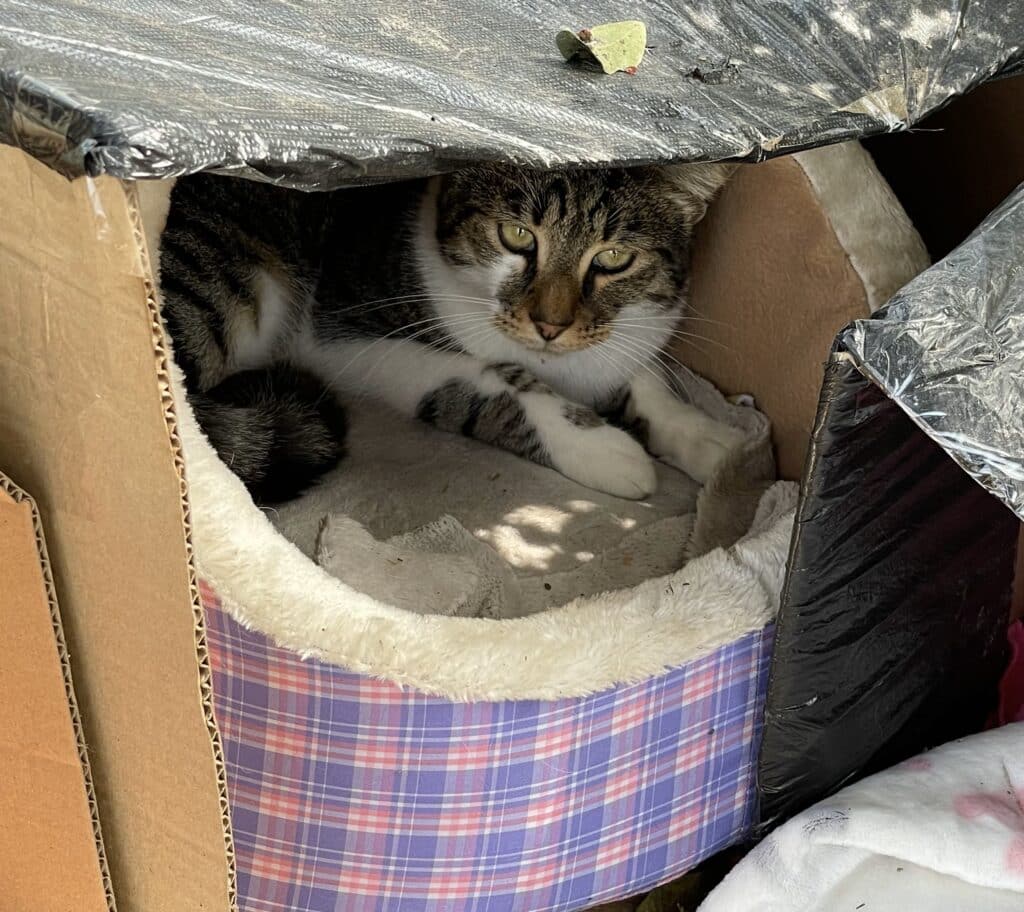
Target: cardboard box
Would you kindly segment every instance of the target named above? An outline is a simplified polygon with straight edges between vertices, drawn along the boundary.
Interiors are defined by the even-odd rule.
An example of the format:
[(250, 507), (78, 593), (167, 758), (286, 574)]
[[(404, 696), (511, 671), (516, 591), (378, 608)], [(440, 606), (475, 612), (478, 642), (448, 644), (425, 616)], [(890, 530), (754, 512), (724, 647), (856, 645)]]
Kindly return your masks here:
[[(0, 225), (0, 295), (4, 332), (0, 333), (0, 465), (35, 495), (47, 529), (53, 575), (61, 603), (105, 835), (110, 872), (120, 909), (153, 912), (228, 909), (232, 900), (232, 869), (224, 783), (212, 714), (198, 595), (189, 556), (188, 510), (162, 339), (142, 237), (130, 187), (114, 180), (69, 182), (13, 148), (0, 148), (0, 178), (6, 213)], [(44, 699), (41, 680), (28, 700)]]
[[(54, 581), (61, 597), (114, 892), (121, 912), (171, 912), (235, 908), (235, 873), (226, 778), (213, 710), (203, 615), (191, 556), (189, 504), (163, 337), (135, 186), (110, 179), (68, 182), (18, 151), (1, 148), (0, 185), (9, 216), (0, 223), (0, 321), (0, 464), (36, 495), (50, 538)], [(819, 411), (815, 386), (829, 352), (821, 350), (800, 375), (799, 408), (793, 411), (787, 458), (798, 463), (808, 433), (814, 441), (804, 478), (805, 493), (782, 618), (788, 668), (775, 668), (776, 704), (769, 710), (771, 752), (761, 761), (766, 783), (793, 783), (771, 813), (805, 802), (883, 754), (859, 735), (866, 727), (892, 724), (900, 733), (893, 750), (907, 752), (970, 721), (999, 667), (998, 626), (1007, 615), (1011, 559), (1007, 513), (843, 358), (831, 359)], [(871, 701), (829, 728), (825, 705), (794, 696), (804, 662), (814, 658), (815, 610), (830, 617), (863, 610), (866, 624), (895, 620), (905, 628), (930, 624), (941, 633), (941, 660), (933, 670), (912, 653), (898, 715), (881, 721)], [(823, 526), (823, 503), (850, 464), (864, 466), (893, 451), (909, 457), (879, 488), (882, 498), (898, 498), (913, 488), (915, 471), (928, 483), (910, 497), (920, 524), (957, 514), (975, 535), (972, 546), (950, 560), (942, 537), (912, 536), (905, 554), (929, 585), (909, 594), (884, 572), (865, 563), (849, 607), (815, 568), (861, 562), (866, 538), (892, 533), (892, 516), (858, 526), (867, 505), (858, 502), (845, 525)], [(936, 622), (935, 591), (951, 593)], [(821, 649), (841, 651), (851, 646), (836, 636)], [(830, 339), (834, 326), (817, 326), (811, 334)], [(873, 686), (858, 678), (858, 698)], [(57, 692), (40, 678), (37, 691)], [(775, 390), (778, 403), (796, 402)], [(925, 496), (941, 488), (945, 500)]]
[(0, 473), (0, 630), (3, 634), (3, 658), (0, 663), (0, 727), (3, 774), (0, 778), (0, 857), (4, 871), (1, 906), (9, 912), (114, 912), (114, 904), (86, 747), (39, 513), (31, 498)]

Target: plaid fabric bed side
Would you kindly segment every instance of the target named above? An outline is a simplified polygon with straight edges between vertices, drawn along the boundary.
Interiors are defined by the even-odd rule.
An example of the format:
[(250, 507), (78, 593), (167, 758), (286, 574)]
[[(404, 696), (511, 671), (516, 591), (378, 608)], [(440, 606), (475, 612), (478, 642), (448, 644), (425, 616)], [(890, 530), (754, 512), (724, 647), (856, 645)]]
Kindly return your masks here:
[(204, 585), (217, 717), (225, 749), (241, 912), (536, 912), (581, 909), (601, 901), (634, 894), (677, 875), (748, 834), (755, 813), (754, 773), (772, 638), (772, 628), (746, 636), (712, 654), (650, 680), (574, 700), (456, 703), (302, 658), (241, 627), (220, 607), (216, 594)]

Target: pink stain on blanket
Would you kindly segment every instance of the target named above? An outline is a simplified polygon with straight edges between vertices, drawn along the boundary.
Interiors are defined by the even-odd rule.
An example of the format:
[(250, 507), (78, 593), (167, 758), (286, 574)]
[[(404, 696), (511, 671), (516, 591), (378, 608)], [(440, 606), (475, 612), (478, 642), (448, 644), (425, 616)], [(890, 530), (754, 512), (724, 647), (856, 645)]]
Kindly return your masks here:
[(1008, 870), (1014, 873), (1024, 875), (1024, 787), (1015, 791), (984, 793), (980, 792), (957, 796), (954, 800), (954, 808), (957, 814), (966, 819), (990, 817), (1004, 825), (1007, 829), (1016, 834), (1012, 839), (1005, 859)]
[(1013, 872), (1019, 874), (1024, 875), (1024, 837), (1017, 837), (1012, 841), (1007, 858), (1007, 867)]

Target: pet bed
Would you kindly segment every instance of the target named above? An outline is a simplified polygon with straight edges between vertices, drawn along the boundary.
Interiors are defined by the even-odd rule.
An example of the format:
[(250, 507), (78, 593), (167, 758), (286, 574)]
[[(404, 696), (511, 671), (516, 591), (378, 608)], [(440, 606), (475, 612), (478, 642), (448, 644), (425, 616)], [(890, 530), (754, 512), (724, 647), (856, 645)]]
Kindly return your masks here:
[[(755, 409), (729, 402), (707, 382), (680, 372), (679, 394), (746, 431), (746, 443), (701, 491), (685, 476), (663, 467), (659, 495), (639, 505), (596, 494), (556, 474), (491, 449), (402, 422), (367, 421), (354, 409), (351, 459), (319, 488), (280, 510), (261, 512), (206, 442), (184, 404), (181, 419), (212, 665), (216, 713), (224, 748), (242, 909), (325, 909), (343, 895), (346, 912), (385, 908), (436, 910), (570, 910), (651, 887), (748, 834), (755, 818), (754, 772), (773, 636), (792, 524), (796, 485), (775, 483), (767, 420)], [(826, 337), (926, 264), (921, 242), (857, 143), (747, 170), (718, 205), (795, 167), (804, 177), (798, 204), (836, 221), (831, 235), (859, 294), (822, 307)], [(168, 188), (142, 184), (150, 245), (155, 251)], [(836, 181), (857, 179), (862, 199), (882, 201), (849, 214), (828, 206), (842, 195)], [(805, 260), (793, 283), (794, 293), (830, 273)], [(832, 169), (832, 182), (810, 180), (817, 164), (832, 157), (859, 165)], [(843, 244), (852, 222), (858, 244), (855, 268)], [(743, 227), (718, 224), (718, 244)], [(434, 454), (424, 467), (424, 434)]]

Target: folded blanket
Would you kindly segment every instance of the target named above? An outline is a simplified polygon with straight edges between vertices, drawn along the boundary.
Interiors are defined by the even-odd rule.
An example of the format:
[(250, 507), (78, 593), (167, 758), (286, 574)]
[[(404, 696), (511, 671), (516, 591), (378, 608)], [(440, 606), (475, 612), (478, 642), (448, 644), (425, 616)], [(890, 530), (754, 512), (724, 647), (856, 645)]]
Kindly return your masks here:
[(355, 520), (338, 514), (332, 514), (324, 519), (317, 542), (316, 561), (334, 575), (361, 591), (401, 608), (414, 612), (473, 617), (516, 617), (521, 614), (522, 598), (511, 567), (490, 547), (477, 539), (452, 517), (446, 516), (410, 532), (379, 542)]
[(1021, 912), (1024, 908), (1024, 723), (1018, 723), (943, 746), (849, 787), (790, 820), (756, 847), (704, 901), (699, 912), (965, 912)]

